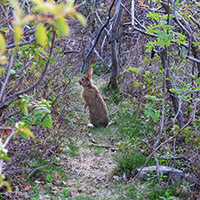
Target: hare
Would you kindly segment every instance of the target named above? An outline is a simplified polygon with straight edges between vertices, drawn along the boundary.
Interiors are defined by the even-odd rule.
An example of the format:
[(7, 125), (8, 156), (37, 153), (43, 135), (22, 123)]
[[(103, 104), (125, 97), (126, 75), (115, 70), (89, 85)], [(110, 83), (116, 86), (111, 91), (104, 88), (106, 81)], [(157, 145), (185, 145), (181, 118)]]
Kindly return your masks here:
[(89, 68), (88, 71), (88, 75), (81, 78), (81, 80), (79, 80), (79, 84), (83, 86), (82, 96), (85, 102), (85, 107), (84, 105), (85, 111), (89, 108), (90, 121), (93, 125), (94, 126), (98, 127), (99, 126), (107, 126), (109, 122), (109, 119), (107, 107), (100, 93), (96, 87), (92, 82), (93, 68)]

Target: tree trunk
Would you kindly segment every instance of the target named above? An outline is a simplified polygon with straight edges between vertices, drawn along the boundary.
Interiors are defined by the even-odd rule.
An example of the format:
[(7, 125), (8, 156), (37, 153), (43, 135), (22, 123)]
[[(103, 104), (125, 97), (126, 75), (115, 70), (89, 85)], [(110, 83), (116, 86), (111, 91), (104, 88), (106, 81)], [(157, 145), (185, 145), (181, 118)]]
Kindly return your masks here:
[(166, 82), (166, 86), (167, 90), (169, 93), (170, 97), (172, 100), (173, 105), (175, 113), (176, 115), (178, 112), (177, 118), (179, 125), (180, 129), (181, 128), (184, 126), (183, 117), (181, 110), (179, 107), (179, 100), (176, 94), (170, 91), (170, 89), (174, 88), (172, 86), (172, 85), (170, 77), (169, 63), (168, 60), (169, 58), (167, 56), (167, 48), (166, 48), (162, 50), (161, 49), (160, 55), (161, 53), (161, 59), (162, 65), (164, 69), (165, 71), (166, 69), (166, 78), (167, 78)]
[(109, 85), (110, 85), (112, 89), (117, 89), (118, 85), (117, 81), (118, 73), (118, 65), (117, 50), (116, 37), (118, 29), (117, 29), (121, 18), (123, 9), (122, 5), (124, 2), (124, 0), (119, 0), (116, 7), (116, 18), (113, 25), (111, 33), (111, 55), (112, 59), (111, 74)]

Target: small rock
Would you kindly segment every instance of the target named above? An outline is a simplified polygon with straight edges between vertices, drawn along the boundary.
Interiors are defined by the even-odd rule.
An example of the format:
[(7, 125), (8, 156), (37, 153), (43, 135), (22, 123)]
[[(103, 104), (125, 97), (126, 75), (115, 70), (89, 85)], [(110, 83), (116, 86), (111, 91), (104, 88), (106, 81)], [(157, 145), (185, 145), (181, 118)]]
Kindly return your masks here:
[[(159, 172), (166, 176), (180, 180), (182, 176), (183, 172), (180, 170), (176, 169), (172, 167), (164, 166), (159, 166)], [(140, 173), (139, 175), (139, 178), (147, 178), (150, 171), (154, 174), (156, 174), (157, 170), (157, 167), (155, 166), (151, 166), (147, 167), (144, 167), (141, 172), (140, 171), (141, 168), (139, 168), (136, 170), (138, 174), (139, 171)]]

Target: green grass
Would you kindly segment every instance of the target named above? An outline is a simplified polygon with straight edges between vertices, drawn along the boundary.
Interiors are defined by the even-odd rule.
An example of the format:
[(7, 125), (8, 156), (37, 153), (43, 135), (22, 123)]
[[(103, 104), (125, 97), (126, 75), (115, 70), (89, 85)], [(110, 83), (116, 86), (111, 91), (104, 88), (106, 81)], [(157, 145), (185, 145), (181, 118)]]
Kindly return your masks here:
[(86, 196), (84, 197), (81, 196), (77, 197), (71, 198), (71, 200), (98, 200), (95, 198), (96, 199)]
[(91, 149), (94, 153), (94, 155), (98, 156), (99, 155), (107, 151), (108, 150), (102, 147), (98, 147), (92, 146), (90, 147)]
[(173, 185), (167, 184), (161, 181), (161, 182), (156, 181), (158, 180), (150, 181), (151, 182), (136, 180), (135, 182), (129, 183), (129, 184), (125, 186), (121, 185), (122, 186), (124, 195), (117, 199), (120, 200), (145, 200), (143, 199), (150, 200), (187, 200), (189, 197), (189, 195), (185, 194), (182, 188), (177, 184), (178, 185)]
[(187, 199), (187, 195), (185, 194), (180, 186), (181, 185), (175, 185), (159, 183), (158, 182), (157, 180), (153, 180), (155, 181), (151, 181), (151, 182), (148, 189), (150, 191), (145, 195), (147, 196), (149, 200), (159, 200), (161, 199), (172, 200), (176, 198), (183, 200), (184, 198)]
[(113, 144), (119, 141), (120, 139), (120, 137), (117, 126), (115, 124), (110, 126), (104, 127), (96, 127), (89, 129), (88, 130), (89, 133), (92, 133), (92, 137), (94, 137), (94, 138), (98, 143), (102, 143), (107, 144), (108, 141), (112, 141), (112, 145)]
[[(122, 152), (115, 156), (115, 161), (117, 165), (115, 169), (115, 174), (120, 175), (120, 176), (124, 173), (127, 175), (125, 176), (130, 176), (132, 174), (133, 170), (140, 167), (144, 164), (146, 160), (146, 156), (142, 155), (144, 154), (133, 152), (135, 153), (124, 153)], [(155, 164), (153, 160), (150, 160), (147, 166)]]
[(128, 137), (126, 136), (133, 137), (138, 137), (142, 138), (148, 134), (150, 134), (152, 130), (152, 126), (145, 120), (142, 113), (140, 113), (136, 106), (133, 104), (132, 103), (129, 107), (125, 107), (120, 109), (116, 117), (117, 124), (118, 126), (118, 130), (122, 135), (124, 137)]
[(79, 155), (79, 148), (77, 144), (72, 140), (69, 138), (66, 146), (68, 146), (70, 150), (69, 152), (69, 156), (71, 157), (75, 157)]

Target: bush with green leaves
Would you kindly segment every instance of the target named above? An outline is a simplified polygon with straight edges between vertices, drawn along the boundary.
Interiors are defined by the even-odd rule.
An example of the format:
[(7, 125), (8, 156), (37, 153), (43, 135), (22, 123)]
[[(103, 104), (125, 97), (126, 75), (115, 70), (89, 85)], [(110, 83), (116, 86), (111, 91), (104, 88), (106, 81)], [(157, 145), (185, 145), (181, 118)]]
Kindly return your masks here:
[(118, 129), (120, 133), (121, 134), (126, 137), (131, 137), (129, 138), (138, 137), (142, 137), (146, 136), (151, 133), (152, 133), (153, 129), (153, 125), (151, 124), (147, 118), (145, 118), (144, 114), (143, 114), (141, 109), (135, 104), (130, 102), (130, 100), (129, 99), (126, 106), (122, 106), (118, 112), (117, 117), (116, 115), (116, 120), (119, 128)]
[[(30, 93), (44, 80), (50, 64), (54, 64), (54, 60), (52, 56), (56, 34), (59, 39), (63, 36), (69, 35), (70, 27), (69, 29), (68, 18), (75, 18), (84, 26), (86, 26), (86, 21), (82, 14), (75, 9), (73, 0), (57, 2), (53, 1), (32, 0), (24, 2), (16, 0), (1, 1), (1, 8), (3, 15), (0, 16), (1, 22), (0, 45), (0, 75), (1, 79), (0, 94), (0, 113), (1, 129), (6, 132), (8, 130), (12, 129), (12, 136), (20, 134), (23, 138), (34, 137), (30, 130), (32, 126), (40, 127), (39, 126), (51, 128), (53, 122), (51, 114), (51, 105), (52, 101), (47, 100), (43, 98), (36, 100)], [(5, 184), (9, 186), (4, 180), (1, 169), (0, 174), (0, 185)], [(1, 164), (0, 168), (2, 169), (3, 161), (1, 156), (0, 160)], [(5, 148), (7, 139), (1, 147)], [(4, 117), (13, 112), (10, 117)], [(11, 126), (6, 129), (5, 126)]]

